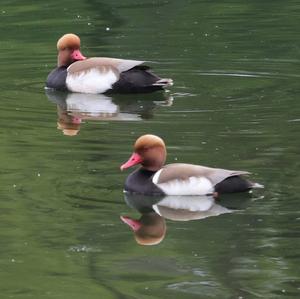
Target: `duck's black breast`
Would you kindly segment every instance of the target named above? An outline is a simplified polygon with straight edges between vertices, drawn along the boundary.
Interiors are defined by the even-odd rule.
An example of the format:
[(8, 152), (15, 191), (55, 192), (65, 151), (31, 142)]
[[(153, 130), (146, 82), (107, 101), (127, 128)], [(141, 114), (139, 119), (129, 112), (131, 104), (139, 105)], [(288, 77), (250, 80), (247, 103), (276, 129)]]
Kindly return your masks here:
[(126, 180), (125, 185), (125, 191), (140, 194), (153, 196), (164, 195), (164, 192), (153, 183), (152, 180), (153, 176), (156, 172), (151, 171), (143, 169), (144, 168), (139, 168), (129, 175)]
[(57, 90), (61, 90), (63, 91), (67, 90), (66, 82), (67, 72), (67, 67), (65, 66), (60, 66), (62, 67), (58, 67), (52, 71), (51, 72), (48, 76), (47, 78), (46, 85), (48, 88), (52, 88)]

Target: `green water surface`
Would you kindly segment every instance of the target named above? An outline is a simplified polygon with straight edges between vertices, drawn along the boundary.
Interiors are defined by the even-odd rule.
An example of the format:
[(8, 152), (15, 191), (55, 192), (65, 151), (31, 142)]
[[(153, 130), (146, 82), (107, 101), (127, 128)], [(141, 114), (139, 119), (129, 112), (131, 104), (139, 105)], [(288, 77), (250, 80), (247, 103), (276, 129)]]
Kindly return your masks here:
[[(121, 298), (233, 298), (237, 299), (260, 298), (300, 298), (300, 212), (300, 150), (300, 113), (299, 90), (300, 64), (300, 3), (295, 0), (210, 1), (148, 0), (58, 1), (0, 0), (0, 120), (1, 128), (0, 167), (0, 298), (62, 298), (66, 299)], [(254, 180), (266, 186), (250, 195), (237, 194), (221, 198), (219, 203), (236, 212), (194, 221), (182, 222), (166, 220), (167, 232), (163, 241), (155, 246), (141, 246), (136, 243), (130, 230), (120, 220), (120, 214), (139, 218), (139, 213), (126, 205), (122, 189), (128, 172), (120, 172), (119, 167), (129, 156), (136, 137), (146, 133), (159, 134), (168, 144), (168, 162), (185, 162), (232, 169), (248, 170)], [(71, 113), (65, 103), (67, 95), (48, 95), (44, 89), (45, 78), (56, 63), (56, 41), (63, 33), (74, 32), (81, 36), (83, 54), (89, 56), (106, 56), (150, 61), (149, 65), (161, 76), (173, 78), (175, 83), (166, 94), (97, 96), (89, 100), (99, 102), (97, 112), (75, 110)], [(81, 125), (71, 129), (74, 136), (65, 135), (57, 123), (66, 124), (74, 116), (82, 119)], [(83, 96), (76, 101), (86, 103), (88, 96)]]

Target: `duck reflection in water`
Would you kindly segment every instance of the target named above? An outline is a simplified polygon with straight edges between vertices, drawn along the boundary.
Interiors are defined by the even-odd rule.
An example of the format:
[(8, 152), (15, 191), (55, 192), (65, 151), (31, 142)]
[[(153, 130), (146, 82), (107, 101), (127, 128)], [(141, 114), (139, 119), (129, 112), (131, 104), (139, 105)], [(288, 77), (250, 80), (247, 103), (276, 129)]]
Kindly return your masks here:
[(79, 132), (82, 119), (79, 117), (75, 115), (69, 114), (67, 110), (63, 109), (62, 107), (58, 105), (57, 108), (58, 119), (57, 124), (57, 129), (62, 131), (64, 135), (71, 136), (76, 136)]
[(217, 216), (223, 214), (232, 212), (233, 211), (216, 203), (214, 196), (165, 196), (155, 197), (125, 192), (125, 200), (128, 206), (137, 210), (141, 213), (141, 217), (138, 220), (127, 216), (120, 216), (121, 220), (129, 226), (133, 231), (136, 242), (141, 245), (155, 245), (160, 243), (165, 237), (167, 228), (166, 225), (166, 219), (174, 221), (183, 221), (198, 220), (213, 216)]
[(46, 89), (46, 95), (50, 101), (57, 105), (58, 121), (58, 129), (62, 131), (64, 135), (73, 136), (77, 135), (83, 120), (104, 121), (139, 121), (143, 119), (153, 118), (154, 110), (157, 106), (171, 106), (173, 102), (173, 98), (164, 93), (149, 94), (143, 95), (114, 95), (113, 97), (102, 94), (93, 94), (71, 93), (53, 90), (51, 89)]

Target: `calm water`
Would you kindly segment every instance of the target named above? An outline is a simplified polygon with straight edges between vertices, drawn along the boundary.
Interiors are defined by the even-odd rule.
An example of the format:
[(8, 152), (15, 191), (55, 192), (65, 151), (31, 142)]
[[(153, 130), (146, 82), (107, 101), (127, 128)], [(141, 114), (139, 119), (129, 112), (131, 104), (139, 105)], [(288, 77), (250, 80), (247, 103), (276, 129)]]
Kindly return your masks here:
[[(0, 203), (0, 298), (240, 298), (300, 298), (299, 242), (300, 222), (300, 178), (299, 139), (300, 119), (299, 89), (300, 1), (191, 1), (106, 1), (48, 1), (2, 0), (0, 6), (0, 88), (1, 92)], [(168, 145), (168, 161), (188, 162), (250, 171), (255, 180), (265, 185), (265, 189), (249, 195), (245, 194), (222, 197), (215, 205), (223, 211), (220, 215), (191, 221), (161, 219), (166, 227), (165, 238), (157, 246), (142, 246), (137, 244), (131, 231), (120, 220), (120, 214), (139, 219), (140, 213), (126, 205), (122, 191), (123, 182), (128, 172), (121, 173), (118, 166), (128, 158), (135, 138), (145, 132), (161, 135)], [(111, 97), (45, 93), (44, 80), (56, 62), (56, 39), (66, 32), (74, 32), (82, 36), (83, 54), (149, 60), (156, 73), (174, 79), (175, 85), (165, 94), (115, 96)], [(78, 125), (69, 126), (73, 118), (82, 121)]]

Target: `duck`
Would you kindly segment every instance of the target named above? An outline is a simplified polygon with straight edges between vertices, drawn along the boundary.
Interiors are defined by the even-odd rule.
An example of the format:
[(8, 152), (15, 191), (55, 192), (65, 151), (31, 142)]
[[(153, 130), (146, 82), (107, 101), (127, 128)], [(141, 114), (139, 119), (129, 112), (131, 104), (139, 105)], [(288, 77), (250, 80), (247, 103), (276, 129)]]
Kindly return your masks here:
[(158, 90), (162, 90), (167, 87), (173, 85), (173, 80), (168, 78), (161, 78), (152, 72), (148, 66), (144, 65), (145, 61), (121, 59), (106, 57), (94, 57), (88, 58), (83, 55), (80, 50), (81, 42), (80, 38), (76, 34), (68, 33), (59, 38), (57, 45), (58, 54), (57, 63), (57, 67), (51, 71), (46, 80), (46, 88), (71, 92), (88, 93), (94, 94), (115, 92), (118, 93), (144, 93), (153, 92)]
[(174, 163), (165, 165), (167, 153), (165, 144), (162, 138), (156, 135), (146, 134), (138, 138), (134, 144), (134, 150), (128, 161), (121, 165), (119, 169), (124, 170), (136, 165), (141, 166), (130, 174), (125, 181), (124, 192), (128, 192), (153, 196), (172, 195), (188, 195), (192, 196), (203, 195), (212, 195), (215, 197), (225, 193), (248, 192), (252, 189), (257, 188), (263, 188), (263, 185), (248, 180), (245, 176), (250, 174), (248, 171), (230, 170), (219, 168), (215, 168), (199, 165), (183, 163)]

